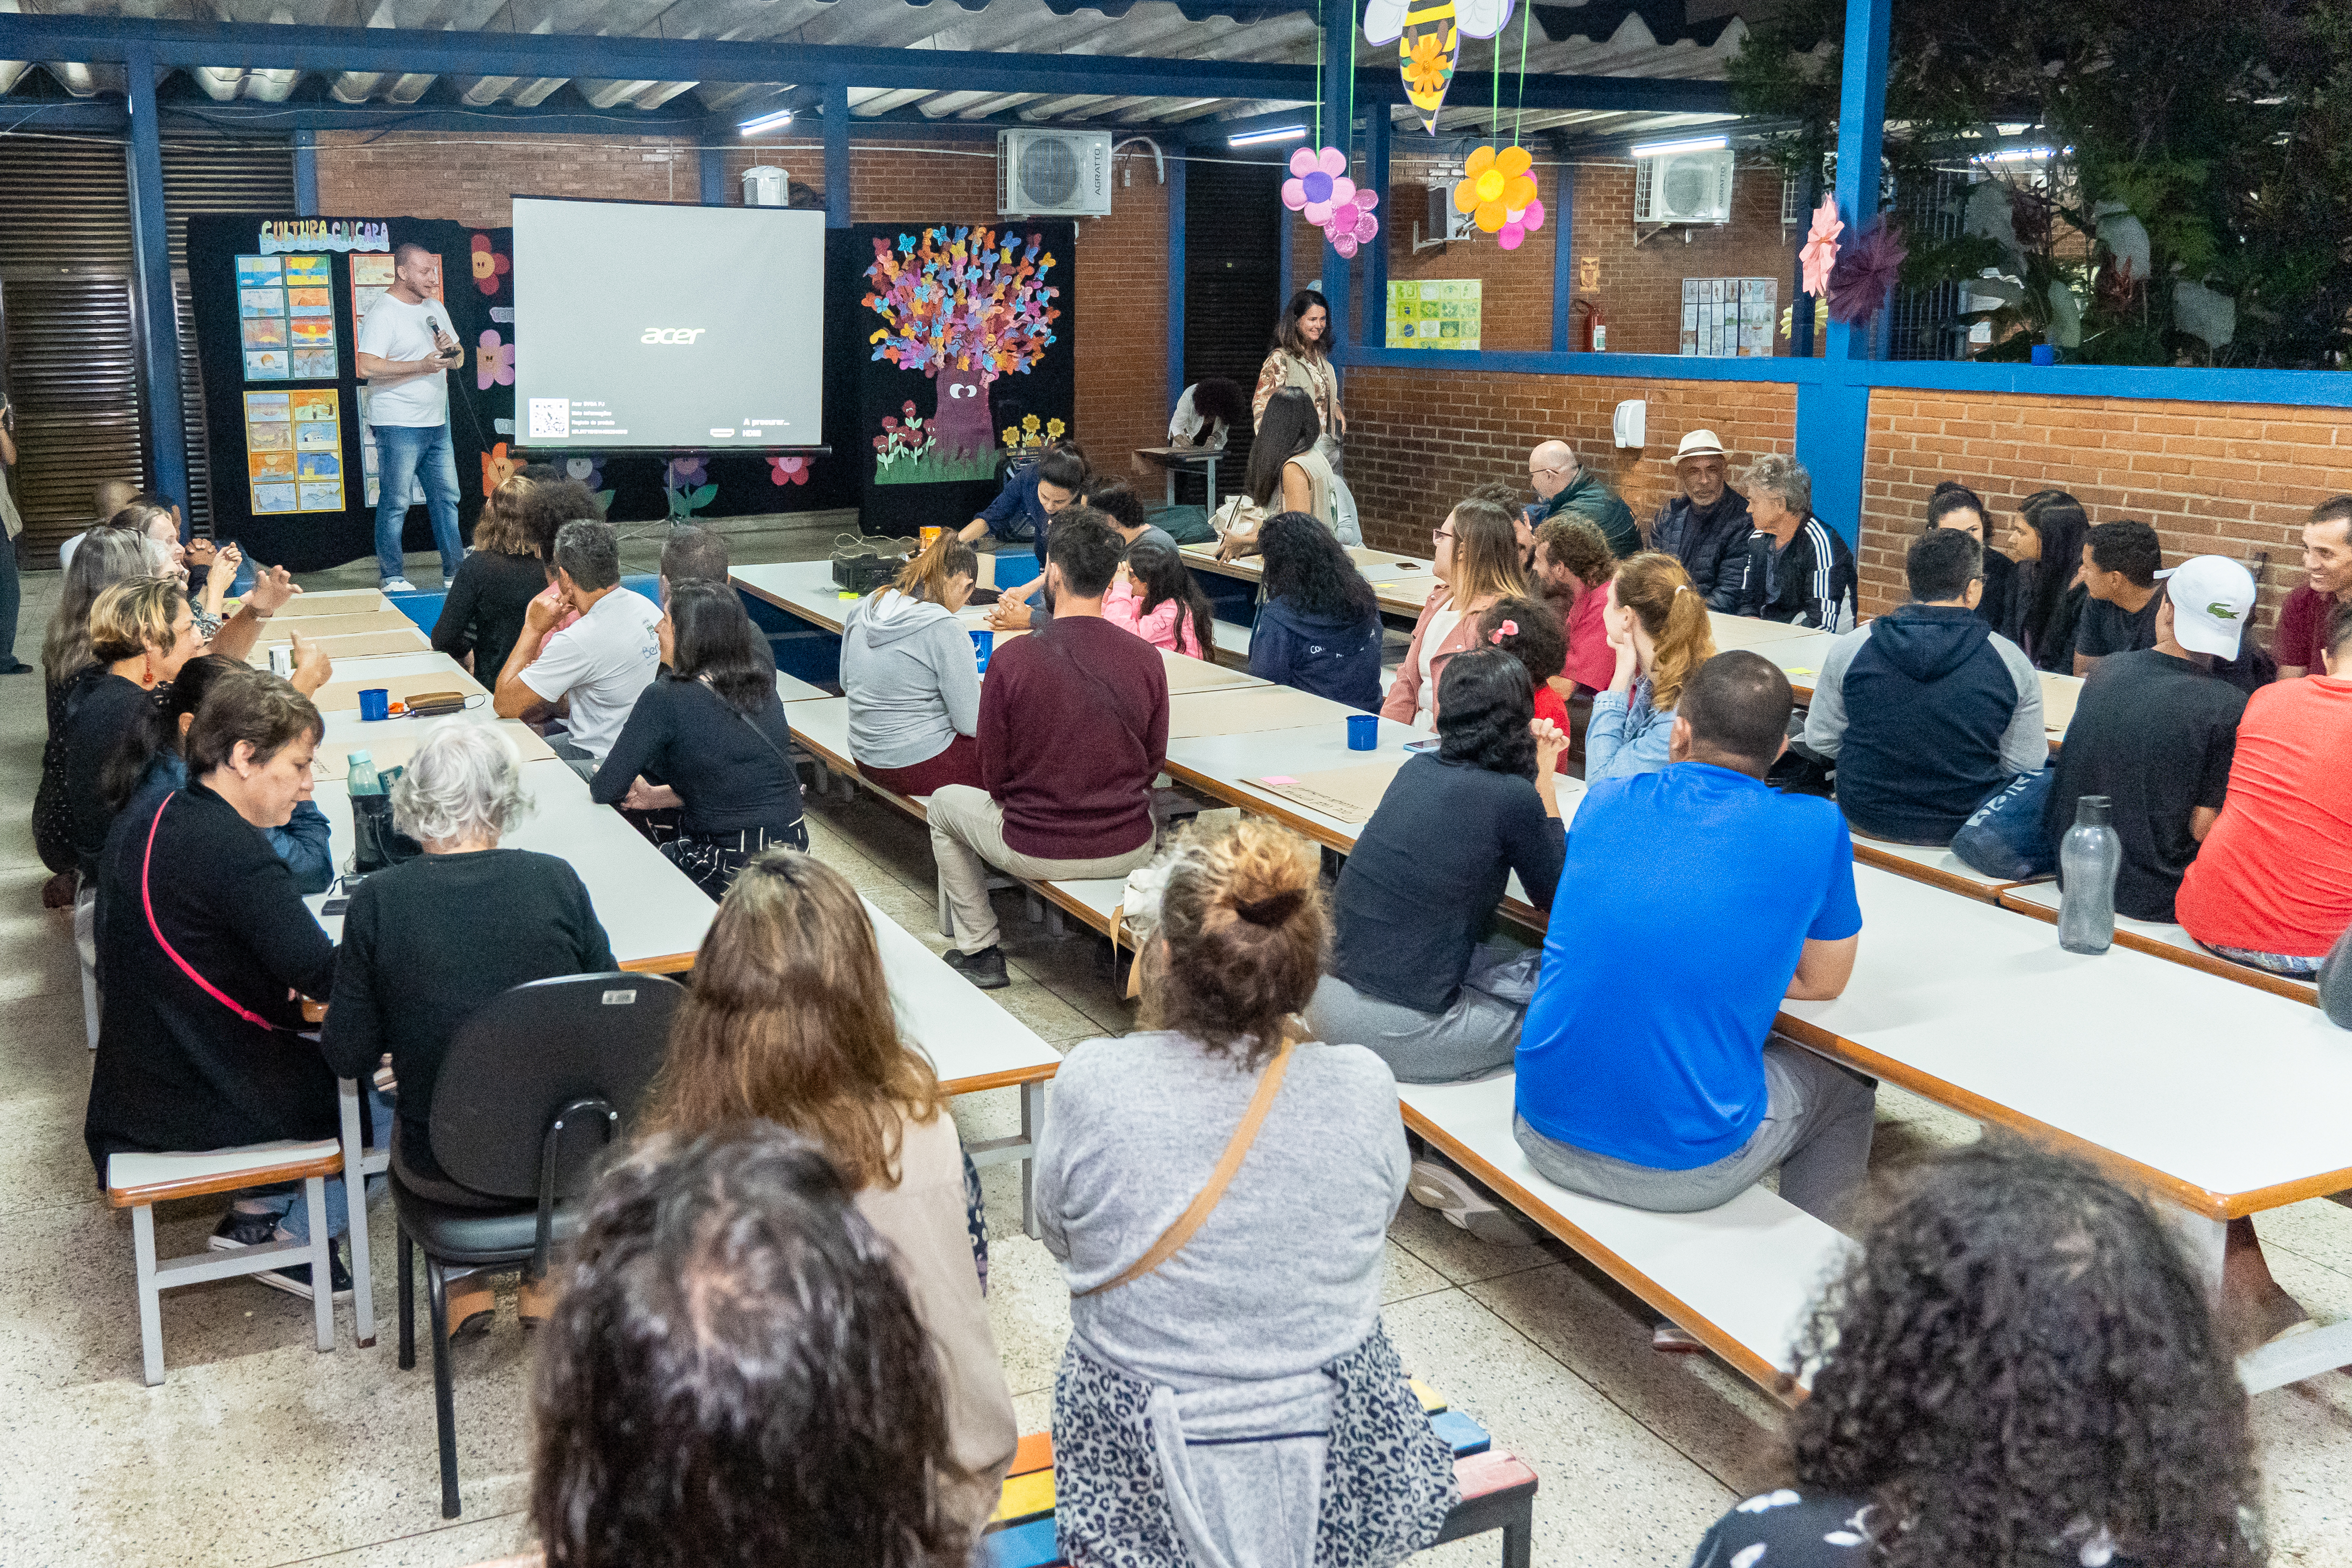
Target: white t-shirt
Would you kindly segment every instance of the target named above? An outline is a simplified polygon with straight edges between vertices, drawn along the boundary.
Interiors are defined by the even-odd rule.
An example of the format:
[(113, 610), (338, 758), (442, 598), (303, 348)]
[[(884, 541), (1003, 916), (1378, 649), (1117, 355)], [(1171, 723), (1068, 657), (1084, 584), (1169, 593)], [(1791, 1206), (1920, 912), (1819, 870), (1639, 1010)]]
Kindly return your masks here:
[[(1182, 392), (1171, 415), (1168, 434), (1168, 444), (1171, 446), (1201, 445), (1205, 448), (1222, 450), (1226, 444), (1226, 426), (1223, 420), (1210, 420), (1197, 412), (1194, 405), (1195, 386), (1187, 386)], [(1204, 425), (1213, 426), (1209, 439), (1204, 442), (1197, 441)]]
[[(437, 350), (433, 320), (447, 325), (446, 306), (433, 299), (409, 305), (386, 293), (371, 308), (360, 324), (356, 350), (388, 361), (410, 361), (426, 359)], [(438, 371), (397, 382), (371, 387), (366, 415), (371, 424), (380, 426), (426, 427), (445, 424), (448, 418), (446, 372)]]
[(519, 678), (546, 702), (570, 696), (569, 731), (573, 743), (601, 763), (617, 738), (638, 696), (655, 677), (661, 661), (656, 628), (662, 612), (652, 601), (628, 589), (616, 589), (598, 600), (586, 613), (550, 639), (539, 658), (520, 673)]
[(1436, 728), (1433, 713), (1437, 683), (1433, 669), (1434, 656), (1447, 638), (1452, 635), (1462, 618), (1460, 609), (1450, 606), (1433, 611), (1423, 632), (1419, 659), (1419, 680), (1414, 726), (1421, 729), (1433, 731)]

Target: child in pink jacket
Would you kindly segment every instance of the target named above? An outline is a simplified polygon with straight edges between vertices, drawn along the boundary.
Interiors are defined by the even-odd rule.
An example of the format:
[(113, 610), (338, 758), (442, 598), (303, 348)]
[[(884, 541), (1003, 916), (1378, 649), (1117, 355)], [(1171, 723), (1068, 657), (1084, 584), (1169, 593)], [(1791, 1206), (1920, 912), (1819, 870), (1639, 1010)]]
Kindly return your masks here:
[(1104, 617), (1161, 649), (1198, 659), (1207, 659), (1213, 646), (1213, 609), (1178, 552), (1155, 538), (1139, 539), (1104, 599)]

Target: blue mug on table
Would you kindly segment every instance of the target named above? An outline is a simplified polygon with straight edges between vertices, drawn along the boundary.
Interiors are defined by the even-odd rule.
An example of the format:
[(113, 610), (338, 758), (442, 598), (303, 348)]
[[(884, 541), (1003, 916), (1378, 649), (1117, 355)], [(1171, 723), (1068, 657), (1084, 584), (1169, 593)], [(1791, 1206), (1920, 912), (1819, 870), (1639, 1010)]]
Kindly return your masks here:
[(361, 690), (358, 695), (362, 721), (380, 721), (387, 718), (389, 710), (389, 688), (369, 688)]
[(992, 656), (993, 635), (992, 630), (983, 628), (971, 630), (970, 634), (975, 652), (976, 669), (984, 674)]
[(1375, 714), (1353, 714), (1347, 717), (1348, 746), (1350, 750), (1370, 751), (1377, 748), (1380, 717)]

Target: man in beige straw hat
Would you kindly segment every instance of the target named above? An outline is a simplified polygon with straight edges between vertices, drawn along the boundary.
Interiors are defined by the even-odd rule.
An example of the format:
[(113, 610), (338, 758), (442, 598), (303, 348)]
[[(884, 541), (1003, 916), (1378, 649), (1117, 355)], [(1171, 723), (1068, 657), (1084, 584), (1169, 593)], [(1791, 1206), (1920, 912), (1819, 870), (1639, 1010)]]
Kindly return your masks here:
[(1660, 507), (1650, 528), (1651, 549), (1675, 555), (1684, 565), (1703, 599), (1714, 593), (1727, 559), (1736, 554), (1754, 528), (1746, 498), (1727, 485), (1727, 456), (1715, 432), (1702, 428), (1690, 431), (1680, 441), (1674, 464), (1681, 493)]

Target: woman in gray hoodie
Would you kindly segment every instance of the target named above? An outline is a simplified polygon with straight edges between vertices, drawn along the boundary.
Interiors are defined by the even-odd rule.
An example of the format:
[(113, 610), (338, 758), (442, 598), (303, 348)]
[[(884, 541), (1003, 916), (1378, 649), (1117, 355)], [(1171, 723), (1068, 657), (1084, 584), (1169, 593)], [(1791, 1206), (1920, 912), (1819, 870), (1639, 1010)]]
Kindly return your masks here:
[(945, 533), (908, 563), (893, 585), (877, 591), (853, 608), (844, 630), (839, 677), (849, 704), (851, 755), (868, 781), (904, 796), (923, 797), (950, 783), (982, 788), (976, 739), (980, 683), (974, 643), (956, 617), (972, 594), (978, 565), (974, 549), (950, 534)]

